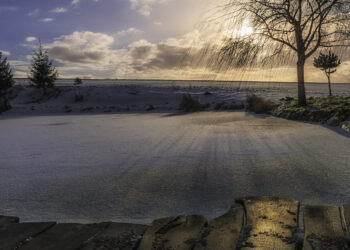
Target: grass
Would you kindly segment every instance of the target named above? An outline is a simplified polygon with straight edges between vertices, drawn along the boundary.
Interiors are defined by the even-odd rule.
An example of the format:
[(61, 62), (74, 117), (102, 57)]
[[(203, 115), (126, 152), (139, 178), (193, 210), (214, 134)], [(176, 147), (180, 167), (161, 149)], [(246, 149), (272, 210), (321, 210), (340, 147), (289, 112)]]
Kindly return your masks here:
[(350, 120), (350, 97), (338, 97), (309, 97), (307, 100), (307, 106), (303, 107), (298, 106), (297, 100), (292, 99), (284, 100), (274, 111), (275, 114), (282, 117), (286, 116), (290, 119), (311, 121), (324, 122), (332, 118), (332, 117), (336, 117), (340, 121)]

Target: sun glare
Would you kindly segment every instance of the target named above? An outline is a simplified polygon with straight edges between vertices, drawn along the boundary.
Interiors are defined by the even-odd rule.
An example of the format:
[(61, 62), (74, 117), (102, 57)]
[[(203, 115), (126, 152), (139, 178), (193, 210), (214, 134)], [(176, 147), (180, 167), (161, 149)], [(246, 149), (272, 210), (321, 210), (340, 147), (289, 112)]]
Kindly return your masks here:
[[(241, 25), (234, 28), (228, 28), (225, 33), (227, 34), (225, 35), (229, 37), (242, 38), (248, 36), (252, 34), (254, 30), (253, 29), (250, 25), (250, 24), (249, 20), (244, 20)], [(228, 24), (227, 26), (229, 26)]]

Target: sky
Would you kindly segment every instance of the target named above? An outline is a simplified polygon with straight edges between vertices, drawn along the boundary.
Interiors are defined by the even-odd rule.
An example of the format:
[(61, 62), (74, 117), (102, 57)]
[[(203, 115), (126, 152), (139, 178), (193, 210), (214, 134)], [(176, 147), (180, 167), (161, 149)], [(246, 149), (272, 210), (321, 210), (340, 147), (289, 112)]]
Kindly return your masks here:
[[(205, 79), (283, 81), (296, 81), (295, 66), (278, 65), (272, 69), (262, 69), (256, 68), (243, 71), (239, 69), (233, 69), (228, 72), (219, 72), (201, 61), (208, 43), (213, 43), (220, 38), (215, 34), (211, 34), (203, 28), (209, 13), (217, 6), (221, 0), (49, 0), (0, 0), (0, 25), (1, 29), (0, 44), (0, 49), (9, 60), (14, 69), (15, 77), (26, 77), (32, 56), (40, 41), (49, 52), (50, 57), (59, 71), (61, 78), (71, 78), (75, 77), (90, 78), (119, 78), (176, 79)], [(349, 61), (344, 61), (334, 79), (338, 82), (350, 82)], [(326, 81), (325, 77), (319, 71), (307, 64), (307, 81)], [(248, 26), (244, 32), (249, 32)]]

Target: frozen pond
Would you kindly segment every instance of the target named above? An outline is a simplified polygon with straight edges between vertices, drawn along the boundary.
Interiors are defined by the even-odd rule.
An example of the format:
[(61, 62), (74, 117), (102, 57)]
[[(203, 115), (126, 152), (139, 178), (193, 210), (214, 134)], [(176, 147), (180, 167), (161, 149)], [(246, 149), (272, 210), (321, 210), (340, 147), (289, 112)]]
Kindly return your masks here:
[(208, 112), (187, 115), (153, 114), (134, 114), (43, 116), (15, 118), (11, 116), (3, 116), (0, 121), (0, 214), (18, 216), (27, 221), (38, 220), (56, 220), (62, 222), (76, 221), (88, 222), (105, 220), (148, 223), (157, 217), (181, 214), (202, 214), (210, 218), (226, 211), (238, 197), (256, 195), (272, 195), (295, 198), (310, 204), (331, 204), (350, 203), (350, 138), (318, 125), (289, 121), (271, 117), (258, 117), (241, 112), (225, 112), (213, 113)]

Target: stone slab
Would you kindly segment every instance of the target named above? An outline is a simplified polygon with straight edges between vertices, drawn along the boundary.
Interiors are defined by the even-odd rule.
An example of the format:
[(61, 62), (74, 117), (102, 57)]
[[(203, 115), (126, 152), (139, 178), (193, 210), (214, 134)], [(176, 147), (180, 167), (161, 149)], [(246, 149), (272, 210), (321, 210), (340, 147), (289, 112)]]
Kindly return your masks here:
[(52, 227), (57, 223), (54, 222), (49, 222), (45, 223), (15, 223), (9, 224), (5, 227), (0, 230), (0, 250), (11, 250), (17, 247), (26, 243), (31, 240), (36, 236)]
[(144, 232), (148, 227), (144, 225), (131, 224), (121, 223), (111, 223), (109, 226), (92, 239), (84, 244), (81, 250), (104, 250), (111, 249), (126, 250), (130, 250), (135, 249), (137, 245), (140, 241)]
[(239, 199), (236, 201), (243, 204), (246, 212), (246, 221), (244, 231), (242, 234), (242, 240), (239, 244), (240, 249), (249, 249), (253, 248), (258, 249), (287, 249), (294, 250), (296, 247), (296, 240), (295, 235), (298, 225), (299, 202), (295, 200), (270, 197), (253, 197), (249, 198)]
[(209, 225), (209, 226), (202, 236), (201, 241), (196, 244), (195, 250), (217, 250), (236, 249), (244, 221), (244, 211), (241, 205), (237, 204), (232, 207), (228, 212), (221, 216), (212, 220)]
[(305, 231), (303, 249), (307, 250), (316, 249), (347, 249), (346, 244), (344, 232), (342, 227), (340, 209), (336, 206), (331, 206), (327, 207), (323, 206), (306, 206), (304, 210), (304, 223)]
[(21, 250), (75, 250), (79, 248), (86, 242), (90, 240), (99, 233), (107, 227), (110, 223), (88, 224), (89, 225), (82, 224), (78, 224), (70, 223), (68, 224), (58, 224), (53, 227), (45, 232), (39, 235), (29, 242), (22, 247), (21, 246)]
[(13, 223), (17, 223), (19, 222), (19, 218), (18, 217), (6, 216), (0, 216), (0, 228), (4, 226), (8, 226), (6, 225)]
[(193, 248), (202, 230), (207, 224), (207, 220), (203, 216), (193, 215), (184, 216), (172, 217), (156, 220), (152, 224), (146, 231), (140, 244), (138, 249), (143, 250), (169, 249), (176, 250), (189, 250)]

